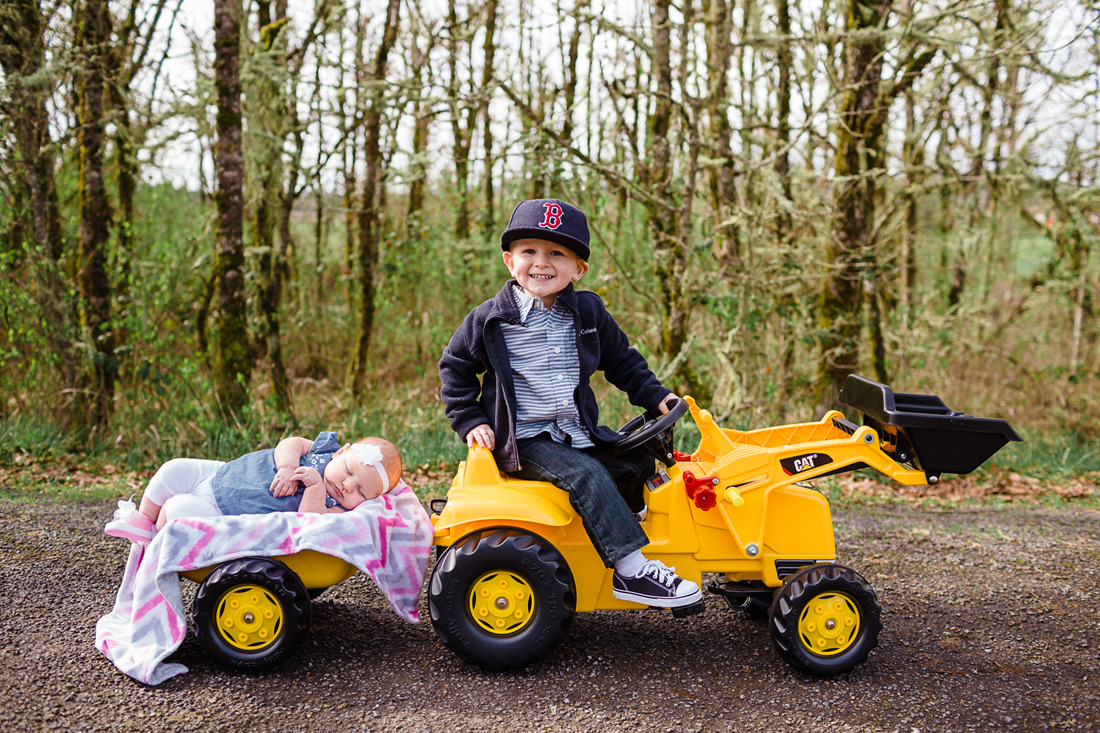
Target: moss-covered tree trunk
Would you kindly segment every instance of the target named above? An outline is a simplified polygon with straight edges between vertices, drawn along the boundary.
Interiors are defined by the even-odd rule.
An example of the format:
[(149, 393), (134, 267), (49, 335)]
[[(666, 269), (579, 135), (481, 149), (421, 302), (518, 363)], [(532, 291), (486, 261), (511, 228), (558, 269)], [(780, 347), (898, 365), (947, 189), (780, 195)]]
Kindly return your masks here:
[(431, 87), (434, 74), (430, 61), (431, 52), (437, 36), (429, 30), (424, 31), (425, 49), (420, 48), (418, 38), (414, 35), (410, 42), (411, 49), (412, 77), (417, 80), (419, 88), (412, 93), (412, 112), (414, 124), (409, 172), (410, 178), (405, 219), (406, 237), (413, 242), (421, 237), (421, 221), (429, 170), (427, 155), (433, 114), (427, 92)]
[(493, 139), (489, 106), (495, 86), (495, 72), (496, 32), (498, 12), (498, 0), (487, 0), (484, 60), (481, 86), (480, 115), (482, 119), (483, 131), (484, 173), (482, 191), (483, 208), (481, 220), (482, 230), (490, 234), (495, 226), (495, 211), (493, 169)]
[(687, 337), (678, 314), (680, 299), (679, 264), (682, 255), (677, 236), (679, 229), (674, 189), (671, 185), (672, 169), (672, 145), (671, 136), (673, 117), (672, 89), (670, 0), (656, 0), (652, 6), (651, 19), (652, 26), (651, 73), (655, 82), (651, 111), (647, 119), (645, 159), (638, 172), (641, 182), (650, 194), (646, 206), (648, 232), (654, 249), (656, 270), (661, 289), (661, 326), (662, 350), (668, 357), (675, 357)]
[(361, 298), (359, 312), (359, 331), (352, 368), (351, 382), (353, 394), (357, 399), (362, 395), (366, 385), (366, 367), (375, 314), (375, 277), (378, 260), (378, 246), (380, 238), (380, 213), (377, 195), (382, 176), (382, 154), (380, 146), (380, 136), (385, 100), (382, 84), (385, 78), (389, 54), (396, 39), (399, 20), (400, 0), (389, 0), (382, 35), (371, 70), (370, 87), (364, 118), (365, 147), (364, 158), (366, 165), (361, 205), (358, 218), (359, 237), (358, 272)]
[(454, 237), (465, 240), (470, 234), (469, 158), (476, 117), (477, 106), (461, 99), (461, 82), (459, 78), (459, 56), (468, 44), (463, 42), (464, 31), (458, 19), (457, 0), (449, 0), (447, 20), (448, 30), (448, 99), (451, 115), (452, 146), (455, 176), (454, 195), (455, 216), (454, 225)]
[[(28, 284), (41, 310), (43, 332), (56, 363), (61, 384), (67, 394), (76, 394), (78, 366), (72, 338), (75, 320), (67, 295), (71, 286), (65, 283), (61, 274), (61, 262), (65, 248), (62, 232), (59, 201), (56, 186), (54, 144), (51, 136), (47, 103), (51, 90), (51, 82), (46, 70), (43, 18), (37, 2), (33, 0), (3, 0), (0, 4), (0, 65), (6, 78), (4, 103), (29, 192), (31, 215), (31, 257), (26, 259), (34, 282)], [(74, 412), (66, 406), (64, 414), (70, 421)]]
[(876, 31), (890, 12), (892, 0), (848, 0), (846, 16), (846, 46), (842, 94), (839, 103), (836, 131), (836, 154), (833, 232), (826, 251), (826, 269), (819, 314), (822, 337), (818, 384), (818, 404), (824, 406), (833, 406), (845, 379), (858, 368), (860, 359), (861, 311), (863, 306), (864, 282), (870, 262), (877, 187), (885, 153), (880, 117), (876, 114), (885, 48), (884, 35)]
[(790, 0), (776, 0), (778, 45), (776, 49), (777, 57), (776, 120), (776, 157), (775, 168), (784, 200), (776, 214), (776, 238), (780, 245), (786, 246), (791, 243), (792, 218), (791, 209), (794, 200), (792, 190), (790, 163), (791, 130), (790, 125), (792, 86), (792, 74), (794, 70), (791, 30)]
[(283, 177), (283, 144), (287, 134), (287, 111), (295, 103), (287, 95), (287, 59), (285, 35), (286, 17), (281, 3), (275, 3), (275, 18), (271, 14), (271, 3), (260, 2), (258, 6), (260, 23), (260, 42), (250, 48), (244, 75), (248, 90), (245, 96), (246, 133), (244, 139), (246, 175), (246, 197), (252, 211), (252, 248), (256, 253), (254, 268), (256, 283), (255, 313), (259, 331), (255, 338), (255, 353), (268, 362), (273, 392), (278, 410), (289, 415), (292, 410), (289, 380), (283, 360), (280, 317), (283, 283), (282, 241), (276, 243), (276, 233), (280, 224)]
[[(355, 308), (351, 274), (354, 268), (356, 259), (355, 254), (359, 237), (357, 229), (358, 219), (356, 202), (359, 137), (361, 130), (358, 119), (360, 100), (367, 72), (363, 58), (366, 22), (360, 8), (355, 25), (355, 37), (353, 49), (355, 102), (349, 101), (348, 86), (344, 81), (344, 66), (340, 64), (340, 88), (338, 108), (341, 134), (343, 139), (342, 173), (345, 228), (344, 271), (347, 275), (347, 299), (349, 312), (354, 312)], [(341, 34), (341, 58), (343, 55), (343, 34)]]
[(903, 331), (907, 330), (916, 300), (915, 289), (917, 270), (916, 248), (920, 226), (918, 189), (924, 182), (924, 149), (920, 142), (914, 96), (910, 91), (906, 96), (906, 123), (902, 157), (906, 168), (906, 186), (904, 194), (904, 212), (905, 222), (901, 242), (901, 249), (898, 266), (898, 303)]
[(215, 160), (217, 187), (215, 198), (217, 210), (217, 236), (214, 269), (216, 286), (214, 384), (217, 400), (224, 415), (237, 414), (247, 404), (249, 382), (253, 366), (249, 346), (244, 268), (243, 225), (243, 172), (240, 62), (240, 27), (242, 12), (240, 0), (215, 0), (215, 51), (214, 70), (217, 102)]
[(739, 256), (739, 233), (733, 213), (736, 204), (735, 165), (731, 148), (731, 126), (728, 112), (730, 104), (728, 80), (732, 56), (731, 11), (728, 0), (711, 0), (705, 20), (706, 24), (707, 56), (706, 60), (708, 86), (707, 107), (710, 130), (709, 134), (716, 160), (709, 177), (709, 190), (712, 215), (714, 219), (714, 254), (720, 264), (730, 262)]
[[(671, 0), (655, 0), (651, 13), (652, 37), (650, 51), (651, 75), (655, 83), (647, 126), (645, 160), (638, 166), (639, 181), (647, 192), (646, 203), (647, 227), (654, 251), (655, 274), (660, 286), (660, 352), (667, 359), (678, 363), (676, 375), (680, 387), (706, 403), (710, 393), (695, 375), (690, 359), (680, 357), (687, 340), (690, 306), (690, 286), (684, 275), (690, 240), (690, 197), (673, 185), (673, 118), (675, 107), (673, 100), (673, 73), (671, 61)], [(683, 219), (682, 203), (688, 204), (687, 220)], [(694, 180), (686, 180), (687, 190), (693, 191)], [(690, 4), (685, 2), (684, 11), (690, 17)]]
[(110, 231), (111, 208), (107, 197), (103, 166), (105, 135), (104, 126), (104, 87), (107, 54), (110, 41), (110, 18), (106, 0), (84, 0), (77, 28), (77, 45), (80, 55), (77, 88), (78, 103), (80, 252), (78, 278), (81, 301), (80, 314), (82, 335), (91, 343), (86, 368), (85, 398), (75, 417), (82, 418), (84, 428), (101, 430), (107, 426), (112, 412), (114, 389), (118, 372), (111, 318), (111, 287), (107, 264), (107, 250)]
[[(883, 80), (883, 62), (886, 52), (888, 17), (892, 11), (892, 0), (849, 0), (847, 6), (844, 74), (835, 133), (836, 149), (832, 234), (826, 251), (825, 274), (819, 313), (821, 342), (816, 401), (821, 408), (837, 406), (838, 393), (848, 375), (858, 368), (861, 358), (860, 342), (866, 291), (874, 295), (878, 289), (874, 234), (876, 213), (885, 171), (886, 145), (885, 127), (892, 101), (907, 90), (936, 55), (936, 49), (919, 52), (915, 46), (907, 48), (896, 79)], [(880, 298), (870, 305), (871, 366), (877, 378), (884, 381), (889, 377), (885, 360), (884, 313)]]

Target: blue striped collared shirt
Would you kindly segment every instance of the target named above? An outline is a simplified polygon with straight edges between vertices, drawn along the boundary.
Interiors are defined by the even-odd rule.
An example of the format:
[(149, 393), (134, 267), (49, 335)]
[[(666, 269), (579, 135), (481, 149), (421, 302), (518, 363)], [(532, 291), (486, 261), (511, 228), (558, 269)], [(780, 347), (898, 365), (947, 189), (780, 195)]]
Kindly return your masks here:
[(569, 438), (574, 448), (590, 447), (594, 444), (580, 422), (574, 394), (579, 382), (580, 370), (573, 315), (559, 305), (548, 310), (540, 299), (531, 297), (518, 286), (512, 289), (520, 312), (520, 324), (503, 323), (502, 328), (508, 351), (517, 400), (516, 438), (529, 438), (548, 431), (555, 441), (564, 442)]

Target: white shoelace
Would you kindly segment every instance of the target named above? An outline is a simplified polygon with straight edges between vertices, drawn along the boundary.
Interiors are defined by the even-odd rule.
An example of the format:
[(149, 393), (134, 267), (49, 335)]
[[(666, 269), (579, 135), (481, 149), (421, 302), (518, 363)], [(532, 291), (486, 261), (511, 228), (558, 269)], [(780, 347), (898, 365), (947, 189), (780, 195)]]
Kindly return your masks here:
[(652, 577), (663, 585), (670, 586), (675, 578), (675, 567), (669, 567), (657, 560), (648, 560), (637, 577), (648, 575)]

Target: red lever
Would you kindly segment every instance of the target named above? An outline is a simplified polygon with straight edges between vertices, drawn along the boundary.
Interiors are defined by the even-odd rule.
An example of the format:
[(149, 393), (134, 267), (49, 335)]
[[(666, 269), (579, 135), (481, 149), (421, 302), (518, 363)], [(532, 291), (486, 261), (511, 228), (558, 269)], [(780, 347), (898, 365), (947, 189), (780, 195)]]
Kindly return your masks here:
[(680, 462), (690, 462), (692, 459), (691, 455), (683, 453), (673, 448), (672, 454), (675, 461)]
[(715, 506), (717, 501), (716, 493), (711, 487), (700, 487), (696, 492), (694, 499), (696, 506), (705, 511), (709, 510)]
[(693, 499), (697, 507), (707, 511), (716, 505), (717, 499), (714, 488), (718, 483), (718, 479), (710, 476), (705, 476), (697, 479), (690, 471), (683, 471), (683, 477), (686, 491), (689, 497)]

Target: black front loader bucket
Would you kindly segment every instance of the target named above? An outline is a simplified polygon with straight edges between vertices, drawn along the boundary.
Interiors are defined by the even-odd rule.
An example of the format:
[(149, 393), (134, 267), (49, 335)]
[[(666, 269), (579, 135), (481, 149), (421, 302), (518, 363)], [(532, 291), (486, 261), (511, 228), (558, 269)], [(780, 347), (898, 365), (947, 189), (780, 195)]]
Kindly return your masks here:
[(1006, 420), (975, 417), (948, 408), (939, 397), (933, 395), (895, 394), (889, 387), (856, 375), (849, 375), (840, 394), (840, 401), (862, 412), (864, 424), (875, 428), (885, 451), (894, 453), (896, 460), (922, 470), (930, 479), (943, 473), (966, 474), (972, 472), (1009, 442), (1022, 440)]

